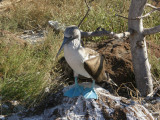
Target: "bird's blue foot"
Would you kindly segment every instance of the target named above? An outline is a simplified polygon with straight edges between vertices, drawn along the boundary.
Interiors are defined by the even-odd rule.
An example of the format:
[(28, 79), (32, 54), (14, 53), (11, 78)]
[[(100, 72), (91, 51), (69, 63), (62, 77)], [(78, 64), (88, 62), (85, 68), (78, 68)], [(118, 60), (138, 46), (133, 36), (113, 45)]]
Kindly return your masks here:
[(82, 95), (83, 90), (84, 88), (82, 86), (76, 85), (75, 86), (64, 93), (64, 96), (70, 97), (71, 98), (76, 97)]
[(64, 93), (64, 97), (65, 96), (72, 98), (75, 97), (82, 95), (83, 90), (84, 90), (83, 86), (78, 85), (77, 81), (77, 77), (75, 77), (75, 86), (70, 89)]
[(93, 79), (93, 83), (91, 88), (85, 88), (83, 92), (83, 95), (85, 99), (90, 99), (88, 98), (93, 99), (98, 99), (98, 95), (96, 93), (94, 89), (95, 81)]
[(83, 95), (85, 99), (90, 99), (88, 98), (93, 99), (98, 99), (98, 95), (96, 93), (93, 88), (85, 88), (84, 92), (83, 90)]

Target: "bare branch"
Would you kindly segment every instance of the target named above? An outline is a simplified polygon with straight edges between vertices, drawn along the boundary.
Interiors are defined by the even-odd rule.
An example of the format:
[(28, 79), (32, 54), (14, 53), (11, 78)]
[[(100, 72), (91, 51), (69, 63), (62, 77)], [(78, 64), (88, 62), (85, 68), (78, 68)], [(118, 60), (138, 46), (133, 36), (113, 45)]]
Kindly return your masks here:
[(100, 31), (88, 32), (81, 32), (82, 39), (83, 38), (90, 37), (103, 36), (108, 36), (112, 38), (119, 38), (117, 39), (127, 37), (131, 35), (131, 32), (125, 32), (116, 34), (116, 33), (104, 30)]
[[(85, 1), (86, 5), (88, 9), (85, 15), (81, 21), (80, 22), (78, 26), (78, 29), (82, 23), (87, 16), (90, 10), (90, 7), (86, 0)], [(94, 0), (90, 1), (92, 2)]]
[(142, 19), (149, 16), (150, 15), (152, 15), (150, 14), (156, 11), (155, 9), (146, 14), (142, 16), (134, 18), (129, 18), (116, 14), (115, 16), (121, 17), (129, 20), (137, 20)]
[(147, 7), (151, 7), (152, 9), (160, 11), (160, 7), (156, 7), (152, 5), (147, 3), (146, 5)]
[(138, 20), (136, 19), (131, 19), (127, 17), (122, 16), (117, 14), (114, 15), (125, 19), (132, 20)]
[(138, 17), (136, 18), (141, 19), (147, 17), (151, 15), (151, 13), (155, 12), (157, 10), (153, 10), (148, 13), (140, 17)]
[(160, 11), (160, 7), (156, 7), (152, 5), (147, 3), (146, 6), (150, 7), (154, 10), (152, 10), (146, 14), (145, 15), (134, 18), (130, 18), (126, 17), (116, 14), (114, 15), (116, 16), (124, 18), (130, 20), (137, 20), (142, 19), (149, 16), (150, 15), (152, 15), (150, 14), (156, 11)]
[[(152, 10), (150, 14), (150, 12), (143, 16), (138, 17), (134, 18), (130, 18), (126, 17), (116, 14), (114, 15), (125, 19), (132, 20), (139, 20), (150, 15), (152, 12)], [(153, 12), (155, 11), (154, 9)]]
[[(133, 31), (130, 30), (129, 32), (125, 32), (116, 34), (116, 33), (105, 30), (101, 28), (103, 30), (99, 31), (97, 30), (93, 32), (85, 32), (81, 31), (81, 37), (83, 38), (101, 36), (108, 36), (114, 38), (122, 38), (130, 36)], [(63, 25), (62, 25), (56, 21), (49, 21), (48, 23), (54, 30), (59, 31), (64, 31), (64, 29), (67, 28)]]
[(143, 34), (143, 35), (147, 35), (154, 34), (160, 32), (160, 25), (157, 26), (152, 28), (148, 28), (144, 29)]
[(146, 6), (151, 7), (153, 10), (143, 16), (140, 17), (136, 17), (139, 19), (144, 18), (150, 15), (152, 15), (150, 14), (158, 10), (159, 11), (160, 11), (160, 7), (158, 8), (152, 5), (147, 3)]
[[(48, 24), (57, 31), (60, 31), (58, 30), (63, 29), (64, 32), (65, 27), (61, 25), (60, 27), (60, 23), (57, 22), (59, 21), (48, 21)], [(82, 19), (78, 25), (78, 29), (82, 23), (87, 16), (91, 8), (89, 5), (90, 2), (91, 4), (94, 0), (89, 1), (89, 2), (88, 4), (87, 0), (85, 0), (86, 5), (88, 9), (85, 15)]]
[(136, 17), (139, 19), (140, 19), (150, 16), (148, 15), (152, 15), (150, 14), (156, 11), (160, 11), (160, 7), (158, 8), (152, 5), (147, 3), (146, 6), (150, 7), (154, 10), (152, 10), (146, 14), (140, 17)]

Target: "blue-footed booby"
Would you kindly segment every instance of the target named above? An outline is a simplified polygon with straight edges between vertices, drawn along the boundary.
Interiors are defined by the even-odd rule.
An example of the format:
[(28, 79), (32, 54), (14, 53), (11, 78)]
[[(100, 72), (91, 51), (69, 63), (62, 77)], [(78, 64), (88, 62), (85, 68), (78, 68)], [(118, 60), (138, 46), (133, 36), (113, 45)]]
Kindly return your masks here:
[[(57, 54), (57, 56), (59, 55), (63, 48), (64, 48), (64, 56), (67, 62), (73, 70), (74, 71), (75, 85), (75, 86), (64, 93), (64, 96), (73, 97), (79, 96), (82, 95), (87, 99), (88, 98), (98, 99), (98, 95), (96, 93), (94, 89), (95, 81), (98, 82), (104, 81), (104, 80), (109, 82), (108, 76), (106, 75), (105, 70), (105, 62), (103, 56), (101, 55), (97, 52), (91, 49), (83, 47), (81, 44), (81, 33), (77, 26), (70, 26), (66, 28), (64, 34), (64, 39), (62, 44)], [(91, 88), (84, 88), (84, 87), (79, 85), (77, 81), (78, 75), (80, 75), (84, 76), (88, 78), (92, 78), (93, 82)]]

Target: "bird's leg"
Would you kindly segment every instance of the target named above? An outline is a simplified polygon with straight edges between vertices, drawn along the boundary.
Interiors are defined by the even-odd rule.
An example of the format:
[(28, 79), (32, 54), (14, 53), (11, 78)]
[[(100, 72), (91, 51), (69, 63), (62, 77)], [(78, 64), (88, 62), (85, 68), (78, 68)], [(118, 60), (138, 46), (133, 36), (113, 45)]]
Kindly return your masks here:
[(95, 84), (95, 80), (93, 80), (92, 85), (92, 87), (90, 88), (94, 89)]
[(78, 77), (75, 77), (75, 87), (76, 87), (80, 86), (78, 84), (78, 79), (77, 81)]
[[(78, 77), (75, 77), (75, 86), (76, 90), (78, 90), (81, 94), (83, 90), (83, 86), (80, 86), (78, 83), (78, 79), (77, 81)], [(76, 91), (75, 90), (75, 92), (76, 92)]]
[(98, 99), (98, 95), (96, 93), (94, 89), (95, 84), (95, 80), (94, 79), (91, 87), (92, 88), (85, 88), (85, 91), (84, 89), (83, 94), (84, 98), (89, 99), (89, 98), (94, 99)]
[(63, 94), (65, 95), (63, 96), (71, 97), (71, 98), (79, 96), (82, 94), (84, 88), (82, 88), (84, 87), (79, 85), (77, 80), (78, 78), (79, 77), (75, 77), (75, 85)]

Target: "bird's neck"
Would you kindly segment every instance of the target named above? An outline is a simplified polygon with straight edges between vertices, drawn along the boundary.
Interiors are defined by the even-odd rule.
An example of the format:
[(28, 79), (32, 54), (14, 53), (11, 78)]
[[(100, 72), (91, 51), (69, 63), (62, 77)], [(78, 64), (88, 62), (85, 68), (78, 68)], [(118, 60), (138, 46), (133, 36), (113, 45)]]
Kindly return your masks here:
[(72, 48), (77, 49), (81, 47), (81, 40), (78, 38), (73, 40), (68, 44), (70, 47), (74, 47)]

